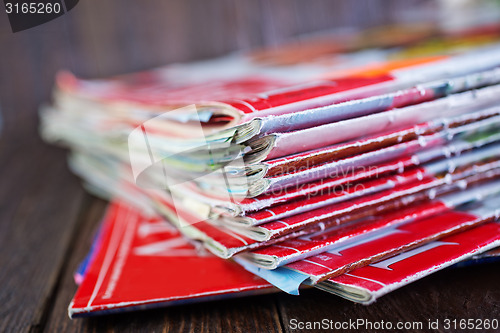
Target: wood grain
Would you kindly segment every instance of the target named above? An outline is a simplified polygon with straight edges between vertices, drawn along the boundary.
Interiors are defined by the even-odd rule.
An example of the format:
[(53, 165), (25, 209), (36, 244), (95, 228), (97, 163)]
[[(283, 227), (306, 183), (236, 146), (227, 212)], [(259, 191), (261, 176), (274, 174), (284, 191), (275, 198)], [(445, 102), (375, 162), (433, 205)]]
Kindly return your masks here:
[(0, 298), (1, 310), (0, 331), (20, 332), (35, 328), (43, 324), (45, 310), (50, 301), (71, 239), (83, 192), (74, 176), (69, 173), (65, 164), (62, 151), (41, 144), (40, 140), (26, 140), (25, 145), (11, 145), (2, 144), (0, 171), (2, 178), (0, 189), (0, 219), (1, 223), (0, 242), (1, 246), (0, 261)]

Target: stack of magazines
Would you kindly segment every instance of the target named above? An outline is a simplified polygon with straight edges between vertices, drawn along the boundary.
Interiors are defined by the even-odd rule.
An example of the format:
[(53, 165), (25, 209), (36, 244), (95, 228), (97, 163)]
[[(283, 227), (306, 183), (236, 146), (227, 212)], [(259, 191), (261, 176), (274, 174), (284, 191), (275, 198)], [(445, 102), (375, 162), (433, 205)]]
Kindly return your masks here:
[(365, 49), (344, 54), (332, 54), (296, 63), (262, 62), (243, 55), (232, 55), (220, 59), (163, 68), (104, 79), (82, 80), (65, 71), (58, 75), (53, 104), (43, 108), (41, 134), (48, 141), (71, 147), (70, 168), (85, 180), (85, 186), (94, 193), (112, 200), (90, 254), (74, 277), (81, 285), (69, 309), (70, 316), (101, 313), (282, 289), (296, 295), (301, 287), (311, 286), (368, 305), (384, 294), (429, 274), (469, 258), (497, 257), (500, 233), (500, 46), (481, 36), (473, 43), (445, 43), (453, 46), (415, 57), (411, 46), (380, 49)]

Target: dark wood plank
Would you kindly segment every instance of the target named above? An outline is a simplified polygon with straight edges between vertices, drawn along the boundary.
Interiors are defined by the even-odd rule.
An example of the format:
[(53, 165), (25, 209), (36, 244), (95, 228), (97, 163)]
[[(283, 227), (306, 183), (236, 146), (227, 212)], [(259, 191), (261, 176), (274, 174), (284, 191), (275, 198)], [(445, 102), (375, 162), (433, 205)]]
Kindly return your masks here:
[(73, 273), (90, 248), (90, 243), (98, 222), (102, 215), (104, 207), (103, 201), (95, 199), (86, 211), (83, 219), (81, 228), (78, 232), (79, 236), (73, 249), (70, 253), (70, 259), (63, 276), (52, 311), (46, 327), (46, 332), (73, 332), (100, 331), (118, 332), (141, 331), (148, 332), (152, 331), (181, 332), (210, 332), (214, 331), (229, 332), (280, 332), (281, 328), (276, 305), (272, 295), (255, 296), (239, 299), (233, 299), (201, 303), (176, 307), (143, 311), (90, 318), (81, 318), (70, 320), (67, 314), (67, 307), (76, 290), (76, 286), (73, 279)]
[(42, 144), (39, 139), (27, 140), (22, 144), (12, 144), (7, 140), (2, 143), (0, 154), (0, 173), (2, 177), (0, 184), (0, 242), (1, 246), (0, 259), (0, 310), (0, 331), (21, 332), (36, 328), (43, 324), (46, 306), (49, 302), (65, 258), (82, 198), (83, 192), (75, 177), (68, 172), (61, 150)]
[[(279, 307), (285, 331), (290, 332), (298, 332), (302, 330), (292, 330), (291, 320), (304, 321), (320, 321), (326, 318), (335, 322), (355, 321), (359, 319), (365, 319), (372, 322), (389, 321), (394, 325), (398, 322), (422, 322), (424, 331), (427, 331), (428, 320), (439, 320), (441, 329), (432, 332), (444, 332), (444, 319), (498, 319), (500, 315), (500, 288), (498, 284), (500, 280), (500, 266), (495, 264), (485, 264), (461, 268), (451, 268), (434, 274), (386, 295), (370, 306), (359, 305), (315, 289), (302, 292), (300, 298), (287, 295), (279, 295)], [(360, 327), (358, 331), (373, 331)], [(447, 331), (464, 331), (452, 329)]]

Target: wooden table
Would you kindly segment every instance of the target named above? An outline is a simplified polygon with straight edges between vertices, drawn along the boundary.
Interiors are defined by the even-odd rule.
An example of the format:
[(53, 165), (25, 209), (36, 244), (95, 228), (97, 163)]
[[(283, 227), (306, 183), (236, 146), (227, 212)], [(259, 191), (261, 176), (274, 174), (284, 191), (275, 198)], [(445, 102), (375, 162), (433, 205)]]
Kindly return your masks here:
[[(227, 15), (238, 18), (236, 32), (216, 20), (209, 26), (192, 27), (188, 16), (176, 17), (175, 11), (186, 13), (189, 6), (202, 6), (203, 12), (196, 11), (198, 23), (207, 14), (214, 12), (212, 5), (197, 5), (192, 2), (169, 2), (147, 10), (130, 2), (127, 11), (118, 5), (119, 1), (101, 2), (83, 1), (67, 16), (40, 27), (13, 35), (4, 16), (0, 12), (0, 105), (5, 123), (0, 140), (0, 332), (45, 331), (54, 332), (97, 331), (223, 331), (291, 331), (290, 320), (306, 321), (364, 319), (372, 321), (419, 321), (425, 324), (429, 319), (500, 318), (500, 264), (491, 264), (443, 271), (394, 292), (367, 308), (316, 290), (305, 290), (300, 297), (281, 294), (259, 296), (85, 319), (70, 320), (67, 315), (67, 307), (76, 289), (72, 274), (89, 249), (97, 225), (107, 203), (84, 192), (77, 179), (67, 169), (64, 150), (46, 145), (38, 138), (36, 114), (40, 103), (48, 101), (55, 71), (64, 66), (89, 75), (105, 75), (143, 68), (170, 61), (215, 55), (250, 45), (270, 44), (285, 39), (292, 31), (305, 32), (328, 27), (328, 17), (303, 22), (297, 19), (297, 12), (324, 14), (322, 8), (294, 2), (295, 14), (290, 16), (285, 5), (262, 1), (255, 5), (236, 6), (231, 2), (220, 0), (213, 6), (237, 13)], [(356, 2), (343, 1), (337, 14), (346, 22), (355, 21), (361, 24), (375, 24), (388, 18), (372, 12), (364, 13), (364, 18), (353, 14), (345, 15), (345, 11), (352, 11)], [(174, 50), (159, 42), (164, 33), (170, 38), (180, 38)], [(284, 9), (270, 18), (265, 9)], [(134, 16), (136, 12), (151, 18), (144, 22)], [(167, 8), (165, 16), (157, 15), (158, 7)], [(138, 29), (126, 29), (134, 21)], [(133, 45), (123, 42), (124, 38), (134, 40)], [(149, 52), (140, 52), (150, 44)], [(255, 15), (250, 8), (257, 6)]]

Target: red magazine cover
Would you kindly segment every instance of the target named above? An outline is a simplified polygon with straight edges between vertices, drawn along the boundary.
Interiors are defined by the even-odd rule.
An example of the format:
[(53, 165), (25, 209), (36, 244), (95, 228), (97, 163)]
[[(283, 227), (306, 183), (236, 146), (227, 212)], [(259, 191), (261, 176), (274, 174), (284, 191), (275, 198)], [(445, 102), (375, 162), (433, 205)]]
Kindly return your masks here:
[(471, 208), (467, 205), (452, 210), (419, 220), (408, 223), (401, 226), (386, 228), (378, 232), (368, 234), (364, 237), (332, 247), (327, 251), (300, 261), (293, 262), (284, 267), (300, 272), (309, 276), (310, 283), (315, 284), (329, 278), (348, 273), (357, 268), (363, 267), (397, 254), (425, 244), (478, 226), (486, 223), (498, 220), (500, 212), (496, 205), (499, 199), (498, 195), (477, 201)]
[(272, 238), (260, 241), (247, 237), (243, 228), (230, 228), (205, 221), (179, 205), (175, 206), (165, 192), (149, 190), (148, 195), (160, 213), (168, 217), (188, 237), (202, 241), (209, 250), (221, 257), (226, 258), (230, 257), (237, 253), (263, 247), (301, 236), (308, 235), (335, 226), (345, 224), (375, 214), (381, 214), (427, 199), (431, 196), (441, 195), (461, 189), (466, 184), (471, 185), (478, 182), (495, 179), (499, 175), (498, 162), (490, 162), (473, 169), (472, 176), (469, 170), (460, 170), (455, 175), (458, 179), (432, 178), (412, 185), (398, 186), (393, 190), (385, 191), (347, 202), (336, 204), (280, 220), (285, 221), (295, 218), (309, 222), (306, 217), (310, 217), (311, 222), (285, 225), (277, 222), (271, 222), (263, 225), (277, 224), (279, 228)]
[(218, 258), (187, 241), (174, 227), (157, 217), (146, 217), (122, 203), (115, 202), (110, 205), (101, 228), (98, 244), (84, 274), (79, 274), (83, 279), (68, 309), (69, 316), (73, 317), (162, 306), (196, 301), (274, 291), (270, 284), (245, 270), (234, 262)]
[(500, 181), (461, 192), (453, 193), (431, 201), (426, 201), (393, 211), (375, 216), (368, 216), (350, 223), (318, 232), (318, 233), (287, 240), (272, 245), (248, 252), (243, 255), (246, 259), (263, 268), (271, 269), (325, 252), (332, 248), (359, 239), (365, 239), (375, 232), (379, 232), (389, 227), (393, 227), (437, 215), (453, 209), (458, 206), (500, 193)]
[[(480, 148), (500, 140), (500, 134), (491, 130), (486, 134), (478, 136), (476, 132), (468, 133), (455, 138), (444, 146), (430, 147), (426, 145), (422, 151), (373, 165), (357, 165), (353, 159), (350, 163), (343, 163), (344, 159), (331, 163), (334, 167), (325, 178), (281, 189), (273, 190), (266, 194), (262, 194), (256, 197), (233, 201), (217, 193), (199, 191), (194, 184), (187, 184), (186, 192), (194, 199), (209, 206), (214, 215), (220, 215), (229, 223), (236, 223), (240, 225), (252, 225), (254, 221), (244, 216), (251, 217), (254, 212), (268, 209), (272, 211), (275, 207), (288, 202), (304, 199), (312, 195), (328, 193), (340, 189), (348, 189), (353, 186), (360, 188), (359, 183), (371, 179), (394, 175), (444, 157), (458, 156), (474, 148)], [(270, 161), (276, 164), (277, 169), (289, 168), (295, 170), (294, 174), (310, 171), (317, 164), (325, 164), (330, 159), (336, 159), (344, 155), (362, 157), (365, 145), (367, 150), (373, 149), (374, 144), (378, 147), (388, 140), (387, 144), (406, 140), (406, 134), (421, 130), (421, 125), (417, 125), (409, 129), (385, 134), (368, 139), (359, 140), (352, 143), (331, 147), (304, 154), (293, 155), (287, 158)], [(488, 123), (490, 113), (479, 112), (461, 118), (460, 122), (475, 119), (488, 122), (484, 128), (488, 129), (494, 122)], [(322, 155), (323, 151), (332, 151), (336, 152), (333, 157), (324, 158)], [(453, 127), (449, 118), (438, 120), (447, 126)], [(492, 113), (498, 115), (500, 108)], [(274, 212), (276, 219), (284, 216), (279, 216)], [(270, 168), (267, 172), (276, 173)], [(290, 215), (288, 208), (286, 214)], [(271, 182), (274, 178), (268, 178)], [(305, 161), (300, 160), (303, 156)]]
[[(354, 182), (346, 184), (341, 187), (331, 187), (302, 198), (296, 199), (255, 212), (247, 214), (245, 217), (231, 218), (224, 219), (225, 222), (243, 225), (258, 225), (270, 222), (325, 206), (358, 198), (370, 194), (394, 188), (398, 185), (402, 185), (420, 181), (428, 177), (440, 176), (450, 170), (450, 165), (456, 165), (455, 169), (475, 165), (486, 159), (492, 159), (500, 156), (500, 145), (492, 145), (492, 146), (462, 155), (437, 162), (425, 164), (418, 167), (407, 170), (383, 177), (378, 176), (374, 179), (363, 182)], [(345, 172), (349, 175), (355, 169), (362, 170), (366, 169), (377, 170), (376, 165), (368, 166), (356, 166), (352, 165), (344, 170), (341, 166), (338, 171), (331, 176), (334, 180), (336, 175)], [(324, 182), (329, 184), (333, 180), (328, 178)], [(281, 192), (289, 191), (286, 189)]]
[[(382, 263), (390, 262), (386, 266), (399, 261), (408, 257), (407, 253), (420, 253), (419, 249), (426, 249), (427, 244), (439, 244), (456, 235), (466, 234), (470, 236), (468, 243), (473, 248), (465, 252), (451, 253), (457, 257), (438, 256), (439, 265), (433, 267), (435, 261), (428, 261), (430, 270), (426, 271), (421, 266), (426, 264), (427, 260), (422, 260), (415, 268), (415, 273), (405, 273), (393, 275), (394, 282), (389, 281), (391, 285), (384, 293), (408, 282), (431, 273), (438, 268), (454, 264), (473, 255), (498, 246), (500, 237), (498, 220), (500, 216), (500, 211), (497, 205), (500, 196), (496, 195), (485, 199), (479, 197), (475, 200), (452, 210), (416, 221), (412, 221), (404, 225), (386, 228), (377, 232), (368, 234), (364, 237), (341, 243), (325, 252), (272, 270), (260, 268), (238, 256), (235, 260), (248, 270), (262, 277), (284, 291), (297, 295), (299, 286), (304, 283), (308, 285), (319, 286), (324, 289), (326, 284), (334, 293), (344, 292), (342, 296), (357, 302), (364, 302), (369, 300), (371, 296), (358, 291), (358, 295), (349, 288), (341, 288), (331, 287), (331, 281), (344, 278), (368, 267), (375, 267), (384, 268)], [(377, 280), (377, 270), (371, 276), (368, 281)], [(477, 230), (481, 230), (478, 237), (476, 237)], [(378, 288), (385, 285), (378, 282)], [(385, 273), (380, 273), (383, 279)]]
[(499, 161), (494, 161), (480, 166), (482, 174), (473, 169), (460, 171), (452, 174), (448, 177), (439, 178), (431, 176), (427, 176), (414, 183), (398, 185), (391, 189), (368, 195), (345, 202), (336, 203), (329, 206), (319, 208), (295, 215), (260, 225), (246, 228), (233, 228), (239, 233), (247, 236), (258, 241), (266, 241), (316, 224), (323, 223), (325, 227), (337, 224), (335, 220), (347, 214), (354, 215), (362, 211), (366, 211), (370, 209), (375, 209), (380, 212), (382, 206), (398, 200), (404, 200), (407, 196), (418, 195), (427, 192), (431, 194), (435, 194), (440, 191), (450, 190), (459, 186), (461, 180), (466, 180), (470, 183), (494, 178), (500, 175)]
[(500, 245), (500, 223), (492, 222), (455, 235), (438, 240), (405, 252), (393, 257), (327, 280), (316, 285), (316, 287), (348, 299), (368, 305), (372, 303), (378, 298), (398, 288), (466, 259)]
[(293, 155), (286, 158), (267, 162), (256, 164), (265, 170), (269, 167), (274, 168), (274, 173), (281, 169), (283, 173), (264, 177), (269, 183), (265, 192), (279, 193), (281, 189), (316, 180), (333, 175), (345, 174), (354, 169), (372, 166), (386, 161), (422, 151), (441, 145), (446, 144), (455, 138), (463, 138), (472, 133), (491, 128), (500, 124), (499, 107), (493, 107), (457, 117), (446, 117), (437, 119), (436, 123), (441, 123), (438, 128), (431, 129), (424, 124), (416, 125), (411, 130), (406, 129), (406, 134), (413, 130), (413, 137), (406, 138), (402, 135), (393, 134), (393, 143), (384, 145), (383, 136), (373, 137), (369, 139), (356, 140), (343, 144), (311, 151), (307, 153), (301, 154), (301, 158), (297, 158)]

